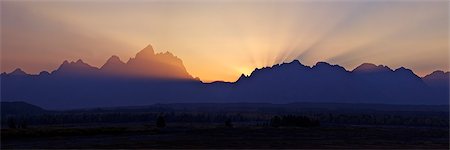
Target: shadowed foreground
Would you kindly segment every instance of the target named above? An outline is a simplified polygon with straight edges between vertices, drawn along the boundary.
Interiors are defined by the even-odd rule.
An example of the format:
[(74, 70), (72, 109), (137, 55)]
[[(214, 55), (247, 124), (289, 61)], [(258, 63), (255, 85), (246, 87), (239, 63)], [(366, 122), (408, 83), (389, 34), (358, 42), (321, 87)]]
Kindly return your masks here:
[(220, 148), (337, 148), (345, 149), (352, 148), (366, 148), (449, 149), (449, 126), (448, 105), (437, 106), (425, 105), (344, 104), (322, 103), (302, 103), (280, 104), (248, 103), (233, 104), (207, 103), (177, 104), (158, 104), (147, 106), (137, 106), (56, 111), (46, 110), (31, 104), (14, 102), (12, 103), (2, 102), (2, 111), (1, 148), (20, 148), (27, 149), (31, 148), (50, 149), (87, 148), (91, 149), (100, 148), (203, 148), (207, 149)]
[(2, 149), (7, 148), (121, 148), (424, 148), (428, 149), (432, 148), (445, 149), (449, 147), (449, 132), (448, 128), (425, 128), (391, 127), (355, 126), (329, 126), (308, 128), (290, 127), (272, 128), (274, 127), (258, 127), (242, 125), (234, 128), (225, 128), (220, 125), (215, 125), (211, 124), (207, 126), (190, 124), (182, 124), (161, 129), (156, 128), (148, 125), (126, 124), (119, 124), (112, 127), (91, 127), (87, 128), (83, 127), (52, 127), (24, 129), (2, 129)]

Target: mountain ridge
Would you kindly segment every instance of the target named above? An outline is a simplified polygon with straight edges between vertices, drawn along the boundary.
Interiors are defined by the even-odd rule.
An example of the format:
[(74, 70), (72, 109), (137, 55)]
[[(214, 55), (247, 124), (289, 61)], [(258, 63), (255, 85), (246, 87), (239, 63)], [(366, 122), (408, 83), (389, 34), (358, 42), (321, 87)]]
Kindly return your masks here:
[[(102, 67), (98, 68), (89, 65), (81, 60), (74, 62), (64, 61), (58, 69), (50, 73), (42, 72), (38, 75), (28, 75), (19, 69), (13, 74), (2, 73), (1, 78), (2, 92), (1, 101), (21, 100), (49, 108), (73, 108), (134, 105), (145, 105), (157, 103), (214, 102), (286, 103), (299, 102), (327, 102), (350, 103), (420, 104), (448, 104), (449, 95), (448, 72), (437, 71), (422, 78), (418, 77), (412, 70), (401, 67), (394, 70), (386, 66), (365, 63), (352, 70), (347, 70), (341, 66), (320, 61), (313, 66), (307, 66), (296, 60), (286, 63), (274, 65), (270, 67), (257, 68), (248, 76), (243, 74), (234, 82), (223, 82), (203, 83), (197, 78), (193, 78), (186, 70), (181, 59), (168, 52), (155, 54), (153, 48), (149, 45), (126, 62), (121, 61), (118, 56), (111, 56)], [(154, 76), (156, 78), (144, 78), (148, 75)], [(170, 78), (157, 78), (161, 76), (167, 76)], [(142, 68), (149, 69), (143, 71)]]
[[(47, 72), (41, 72), (37, 75), (47, 75), (63, 77), (116, 77), (118, 76), (130, 78), (141, 78), (164, 79), (200, 80), (191, 76), (187, 71), (181, 59), (169, 52), (159, 53), (154, 53), (153, 46), (149, 45), (138, 52), (134, 58), (130, 58), (127, 62), (123, 62), (118, 56), (114, 55), (109, 58), (101, 67), (96, 67), (84, 62), (81, 58), (76, 61), (70, 61), (64, 60), (62, 64), (57, 68), (49, 73)], [(19, 68), (10, 73), (3, 73), (4, 76), (13, 76), (20, 75), (24, 76), (33, 74), (28, 74)], [(160, 69), (162, 68), (168, 68), (166, 69)]]
[[(300, 63), (300, 60), (294, 60), (292, 61), (273, 65), (260, 68), (255, 68), (250, 75), (246, 75), (242, 74), (237, 80), (233, 82), (234, 81), (228, 82), (231, 83), (238, 82), (241, 78), (245, 78), (250, 76), (255, 72), (257, 72), (261, 70), (275, 68), (283, 65), (287, 65), (291, 64), (296, 63), (300, 64), (300, 66), (305, 67), (311, 69), (323, 66), (327, 66), (336, 67), (351, 73), (367, 73), (390, 72), (403, 72), (409, 74), (413, 74), (417, 77), (422, 79), (427, 78), (431, 79), (434, 76), (450, 75), (450, 71), (445, 72), (441, 70), (436, 70), (431, 73), (421, 77), (416, 74), (410, 69), (404, 67), (400, 67), (396, 69), (391, 69), (390, 67), (383, 65), (376, 65), (372, 63), (364, 63), (358, 66), (352, 70), (348, 70), (344, 67), (337, 64), (331, 64), (327, 62), (318, 61), (315, 65), (311, 66), (307, 66)], [(49, 73), (46, 71), (42, 71), (38, 74), (29, 74), (24, 71), (20, 68), (17, 68), (13, 71), (9, 73), (3, 71), (2, 75), (32, 75), (49, 74), (53, 74), (57, 72), (61, 69), (67, 69), (64, 67), (77, 68), (83, 68), (83, 67), (105, 71), (111, 71), (113, 67), (124, 67), (120, 65), (125, 65), (137, 58), (130, 58), (127, 62), (123, 62), (117, 55), (113, 55), (100, 67), (96, 67), (86, 63), (81, 59), (76, 60), (78, 61), (72, 61), (64, 60), (62, 64), (58, 68), (54, 70)], [(154, 55), (173, 57), (177, 60), (182, 63), (181, 59), (169, 52), (161, 52)], [(195, 78), (190, 75), (192, 79), (199, 80), (196, 76)], [(218, 80), (213, 82), (226, 82)], [(186, 68), (183, 66), (184, 70)], [(437, 78), (442, 78), (441, 76)], [(137, 55), (140, 53), (139, 51)]]

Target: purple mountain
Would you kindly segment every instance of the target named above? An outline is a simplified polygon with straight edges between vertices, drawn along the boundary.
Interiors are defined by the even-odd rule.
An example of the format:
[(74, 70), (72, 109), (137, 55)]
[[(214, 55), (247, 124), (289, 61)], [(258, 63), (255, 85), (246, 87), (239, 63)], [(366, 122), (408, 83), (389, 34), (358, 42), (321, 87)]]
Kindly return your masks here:
[(365, 63), (350, 71), (338, 65), (333, 65), (322, 61), (311, 67), (302, 64), (297, 60), (292, 62), (254, 70), (249, 76), (242, 75), (236, 82), (231, 83), (225, 82), (203, 83), (191, 76), (186, 70), (181, 60), (169, 52), (156, 54), (151, 46), (147, 46), (134, 57), (125, 62), (121, 61), (119, 57), (113, 56), (100, 68), (93, 67), (80, 60), (73, 62), (66, 61), (56, 70), (51, 73), (42, 72), (38, 75), (28, 75), (19, 69), (11, 73), (1, 75), (1, 101), (23, 101), (28, 102), (52, 109), (60, 109), (111, 106), (144, 105), (159, 103), (192, 102), (260, 102), (275, 103), (308, 102), (359, 103), (408, 104), (438, 104), (448, 105), (449, 95), (448, 87), (449, 81), (449, 73), (438, 71), (421, 78), (416, 75), (410, 70), (402, 67), (394, 70), (386, 66)]
[(447, 87), (447, 89), (449, 85), (450, 73), (450, 72), (436, 71), (434, 71), (434, 72), (430, 74), (423, 77), (423, 81), (428, 85), (432, 87)]

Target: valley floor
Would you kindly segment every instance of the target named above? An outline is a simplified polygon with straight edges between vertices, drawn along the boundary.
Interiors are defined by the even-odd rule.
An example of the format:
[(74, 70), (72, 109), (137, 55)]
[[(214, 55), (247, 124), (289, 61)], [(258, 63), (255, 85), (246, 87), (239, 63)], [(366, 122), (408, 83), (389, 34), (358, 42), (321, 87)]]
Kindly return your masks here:
[(394, 149), (398, 148), (417, 149), (449, 149), (449, 128), (390, 127), (364, 126), (326, 126), (309, 128), (289, 127), (283, 127), (277, 128), (240, 125), (230, 128), (226, 128), (220, 125), (213, 125), (201, 126), (189, 124), (171, 125), (162, 129), (158, 129), (150, 125), (140, 125), (121, 125), (106, 127), (87, 127), (83, 126), (61, 127), (35, 127), (27, 129), (2, 129), (1, 149), (14, 148), (27, 149), (31, 148), (48, 149), (89, 148), (111, 148), (115, 149), (128, 148), (256, 148), (260, 149), (265, 148), (337, 148), (341, 149), (356, 148), (385, 148)]

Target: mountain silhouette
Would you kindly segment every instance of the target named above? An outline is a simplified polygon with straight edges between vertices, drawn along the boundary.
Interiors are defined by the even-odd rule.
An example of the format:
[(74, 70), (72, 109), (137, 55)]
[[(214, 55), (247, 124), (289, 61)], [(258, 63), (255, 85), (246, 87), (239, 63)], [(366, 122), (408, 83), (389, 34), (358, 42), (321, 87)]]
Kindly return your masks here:
[(269, 68), (257, 69), (249, 76), (240, 78), (237, 84), (241, 89), (241, 94), (246, 95), (246, 99), (253, 99), (262, 102), (270, 102), (274, 100), (282, 102), (308, 101), (319, 102), (361, 102), (384, 103), (396, 103), (400, 104), (407, 103), (423, 104), (430, 103), (447, 103), (445, 98), (427, 99), (427, 97), (434, 97), (424, 93), (429, 93), (429, 88), (425, 85), (421, 79), (409, 70), (401, 68), (394, 71), (385, 66), (378, 66), (366, 63), (351, 71), (347, 71), (343, 67), (322, 62), (317, 63), (314, 67), (308, 67), (302, 64), (298, 60), (293, 62), (276, 66)]
[(213, 103), (218, 102), (241, 103), (245, 102), (264, 103), (321, 102), (344, 103), (371, 103), (394, 104), (443, 104), (448, 105), (449, 96), (448, 85), (449, 73), (437, 71), (423, 78), (419, 77), (410, 70), (403, 67), (394, 70), (386, 66), (365, 63), (350, 71), (338, 65), (334, 65), (324, 62), (319, 62), (312, 67), (304, 65), (297, 60), (287, 63), (275, 65), (271, 67), (257, 68), (248, 76), (243, 75), (235, 82), (223, 82), (203, 83), (197, 78), (193, 78), (186, 70), (181, 60), (169, 52), (155, 54), (150, 44), (126, 62), (121, 61), (119, 57), (115, 56), (110, 57), (102, 67), (96, 68), (80, 60), (73, 62), (64, 61), (60, 67), (50, 73), (42, 72), (37, 75), (29, 75), (19, 69), (7, 74), (3, 73), (1, 77), (2, 94), (1, 101), (23, 101), (52, 109), (61, 109), (95, 107), (138, 105), (146, 105), (158, 103), (181, 103), (204, 102)]
[[(118, 56), (113, 55), (106, 61), (104, 65), (99, 68), (90, 65), (84, 62), (80, 59), (75, 62), (64, 61), (58, 68), (50, 73), (53, 76), (61, 77), (84, 78), (101, 77), (114, 78), (118, 77), (127, 78), (133, 78), (154, 79), (158, 80), (162, 79), (171, 80), (198, 80), (197, 78), (193, 78), (187, 71), (183, 64), (182, 60), (168, 52), (155, 54), (151, 45), (149, 45), (136, 54), (135, 58), (130, 58), (126, 63), (122, 62)], [(17, 75), (27, 75), (22, 70), (18, 69), (10, 74)]]
[(449, 83), (450, 72), (436, 71), (434, 71), (434, 72), (430, 74), (425, 76), (423, 79), (424, 82), (428, 85), (432, 87), (447, 87), (448, 89)]
[(16, 76), (27, 76), (28, 74), (19, 68), (16, 69), (12, 72), (7, 75)]
[(58, 76), (70, 76), (72, 77), (93, 76), (97, 74), (98, 74), (98, 68), (88, 65), (90, 64), (85, 63), (80, 59), (75, 62), (71, 62), (65, 61), (59, 66), (60, 67), (51, 73), (52, 74)]
[(125, 71), (123, 70), (126, 64), (120, 60), (121, 59), (117, 56), (114, 55), (110, 57), (106, 62), (100, 69), (101, 70), (107, 73), (116, 74)]
[(2, 117), (6, 117), (10, 115), (30, 115), (43, 114), (49, 112), (39, 107), (25, 102), (20, 102), (20, 101), (18, 102), (1, 102), (1, 115)]
[[(122, 75), (128, 75), (138, 77), (149, 77), (167, 79), (177, 79), (192, 80), (194, 79), (187, 71), (183, 64), (182, 60), (175, 56), (169, 52), (155, 54), (153, 49), (151, 45), (149, 45), (146, 47), (138, 53), (137, 53), (135, 58), (132, 58), (126, 63), (124, 68), (118, 67), (113, 67), (119, 69), (112, 72), (121, 73), (119, 72), (126, 73)], [(104, 65), (109, 65), (108, 63)]]

